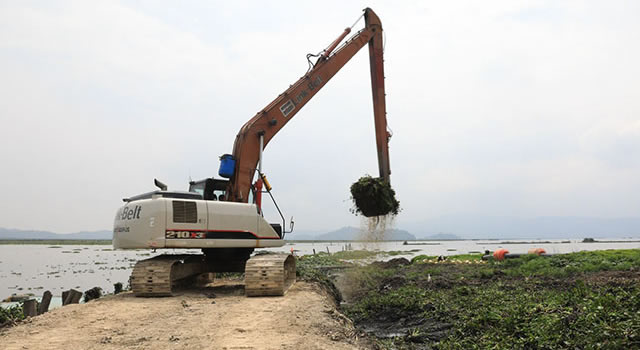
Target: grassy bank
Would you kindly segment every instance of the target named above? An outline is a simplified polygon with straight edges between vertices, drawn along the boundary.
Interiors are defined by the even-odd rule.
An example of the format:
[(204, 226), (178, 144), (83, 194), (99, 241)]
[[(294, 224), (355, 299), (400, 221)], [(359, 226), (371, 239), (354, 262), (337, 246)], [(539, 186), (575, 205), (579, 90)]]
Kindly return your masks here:
[[(640, 250), (612, 250), (566, 254), (549, 257), (528, 256), (501, 262), (482, 262), (479, 255), (463, 255), (449, 258), (446, 262), (438, 262), (435, 257), (419, 256), (410, 261), (400, 259), (349, 269), (337, 284), (348, 302), (343, 310), (362, 329), (377, 335), (380, 347), (392, 349), (473, 349), (604, 348), (617, 349), (640, 348)], [(333, 257), (321, 257), (333, 263), (341, 261)]]
[(75, 239), (63, 240), (29, 239), (17, 240), (7, 239), (5, 240), (0, 240), (0, 245), (112, 245), (112, 240), (73, 240)]
[(10, 326), (23, 319), (24, 319), (23, 311), (22, 308), (22, 304), (18, 305), (14, 305), (9, 307), (0, 307), (0, 329), (6, 326)]

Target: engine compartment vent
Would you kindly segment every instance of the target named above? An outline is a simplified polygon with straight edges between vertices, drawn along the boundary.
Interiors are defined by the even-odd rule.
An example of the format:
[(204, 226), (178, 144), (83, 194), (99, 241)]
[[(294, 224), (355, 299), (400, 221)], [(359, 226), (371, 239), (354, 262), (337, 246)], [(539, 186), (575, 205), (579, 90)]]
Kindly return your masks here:
[(172, 201), (173, 209), (173, 223), (197, 223), (197, 209), (196, 202), (188, 201)]

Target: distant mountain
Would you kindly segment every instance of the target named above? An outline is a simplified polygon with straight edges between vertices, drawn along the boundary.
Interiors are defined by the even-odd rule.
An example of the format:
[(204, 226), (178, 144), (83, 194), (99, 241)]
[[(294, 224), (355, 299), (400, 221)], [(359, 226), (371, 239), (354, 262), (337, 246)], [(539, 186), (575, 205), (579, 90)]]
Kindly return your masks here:
[(426, 236), (435, 232), (445, 232), (468, 239), (479, 238), (524, 239), (562, 239), (592, 237), (597, 238), (613, 238), (640, 237), (640, 217), (606, 218), (580, 217), (540, 217), (530, 218), (508, 217), (497, 217), (461, 214), (448, 215), (413, 223), (407, 223), (402, 226), (421, 237)]
[[(316, 236), (314, 240), (327, 240), (331, 241), (340, 240), (365, 240), (370, 239), (369, 235), (361, 229), (353, 227), (344, 227), (337, 230)], [(383, 236), (383, 240), (416, 240), (415, 236), (404, 230), (392, 229), (385, 232)]]
[[(586, 237), (599, 239), (608, 238), (640, 238), (640, 217), (614, 218), (568, 217), (539, 217), (533, 218), (499, 217), (460, 214), (443, 216), (418, 222), (408, 223), (401, 223), (405, 230), (395, 229), (389, 230), (384, 237), (385, 240), (416, 240), (416, 236), (425, 240), (486, 239), (494, 238), (499, 239), (581, 239)], [(108, 240), (112, 238), (112, 232), (107, 230), (88, 232), (81, 232), (66, 234), (60, 234), (47, 231), (11, 229), (0, 228), (0, 239), (99, 239)], [(366, 236), (359, 228), (351, 227), (345, 227), (331, 232), (296, 230), (285, 237), (289, 240), (360, 240)]]
[(285, 239), (287, 240), (300, 241), (306, 241), (319, 240), (316, 235), (308, 234), (297, 233), (295, 230), (294, 232), (289, 234), (285, 235)]
[(108, 230), (88, 232), (84, 231), (75, 233), (64, 234), (60, 234), (47, 231), (25, 230), (0, 228), (0, 239), (43, 239), (58, 240), (63, 239), (86, 240), (108, 240), (112, 239), (112, 231), (106, 231)]
[(435, 234), (419, 238), (422, 240), (459, 240), (463, 238), (453, 234), (437, 233), (439, 234)]
[(294, 231), (290, 233), (285, 235), (285, 239), (288, 240), (298, 240), (302, 241), (307, 240), (317, 240), (317, 236), (327, 231), (304, 230), (302, 230), (294, 229)]

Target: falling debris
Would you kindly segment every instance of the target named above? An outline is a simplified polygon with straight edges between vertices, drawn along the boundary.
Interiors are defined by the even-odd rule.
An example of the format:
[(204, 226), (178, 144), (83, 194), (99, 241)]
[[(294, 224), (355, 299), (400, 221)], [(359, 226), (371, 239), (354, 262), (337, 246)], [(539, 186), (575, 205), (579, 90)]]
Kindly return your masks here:
[[(389, 239), (394, 225), (394, 215), (392, 214), (381, 216), (366, 217), (361, 221), (360, 228), (361, 231), (358, 240), (368, 242), (381, 242)], [(371, 246), (366, 249), (376, 249)]]
[(390, 183), (381, 178), (374, 178), (366, 174), (356, 182), (352, 184), (350, 189), (351, 193), (351, 197), (354, 203), (354, 207), (351, 211), (357, 215), (362, 215), (366, 217), (370, 217), (390, 215), (394, 216), (398, 214), (400, 210), (399, 202), (395, 197), (395, 192), (391, 187)]

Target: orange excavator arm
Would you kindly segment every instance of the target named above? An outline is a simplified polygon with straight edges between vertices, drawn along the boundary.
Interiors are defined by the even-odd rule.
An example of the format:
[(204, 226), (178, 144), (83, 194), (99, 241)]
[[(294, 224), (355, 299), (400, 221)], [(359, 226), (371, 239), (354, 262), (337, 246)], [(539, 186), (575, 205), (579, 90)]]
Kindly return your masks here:
[(390, 174), (388, 143), (390, 136), (387, 130), (383, 62), (383, 40), (381, 23), (378, 17), (370, 8), (364, 9), (365, 28), (358, 32), (333, 54), (332, 53), (337, 46), (350, 32), (350, 27), (326, 49), (312, 68), (301, 78), (245, 124), (236, 137), (233, 150), (236, 166), (227, 191), (228, 200), (238, 202), (247, 202), (252, 182), (262, 150), (268, 143), (301, 109), (358, 51), (368, 43), (369, 49), (376, 139), (380, 176), (389, 182)]

